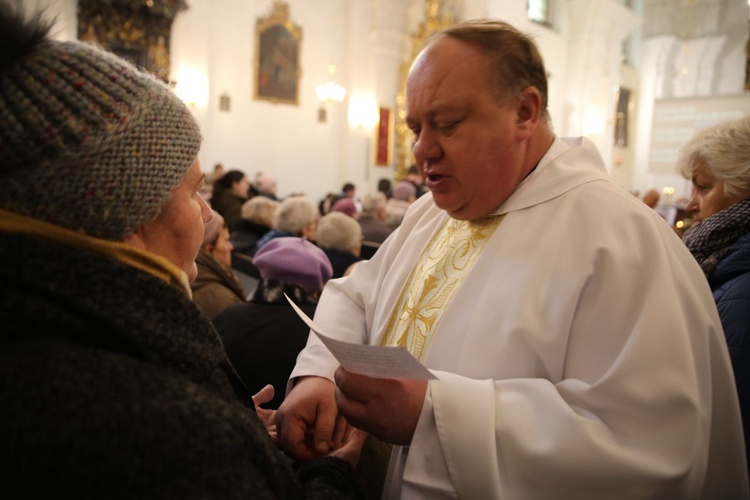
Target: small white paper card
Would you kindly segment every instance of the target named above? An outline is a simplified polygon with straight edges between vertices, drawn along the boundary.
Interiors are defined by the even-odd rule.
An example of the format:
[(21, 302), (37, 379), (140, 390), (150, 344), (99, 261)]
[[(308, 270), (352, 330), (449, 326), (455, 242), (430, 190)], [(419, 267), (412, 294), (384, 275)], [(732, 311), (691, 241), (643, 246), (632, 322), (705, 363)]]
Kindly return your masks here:
[(319, 326), (317, 325), (285, 294), (286, 298), (299, 316), (310, 328), (346, 370), (376, 378), (431, 379), (438, 378), (421, 364), (405, 349), (389, 346), (376, 346), (351, 343), (334, 339), (324, 334)]

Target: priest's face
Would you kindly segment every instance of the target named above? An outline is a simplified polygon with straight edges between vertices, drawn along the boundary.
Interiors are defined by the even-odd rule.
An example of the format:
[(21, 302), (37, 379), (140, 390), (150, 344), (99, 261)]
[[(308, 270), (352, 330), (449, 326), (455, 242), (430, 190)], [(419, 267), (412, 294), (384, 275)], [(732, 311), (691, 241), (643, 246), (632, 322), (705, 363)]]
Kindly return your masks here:
[(498, 102), (487, 58), (479, 47), (446, 36), (438, 40), (423, 51), (414, 63), (407, 82), (407, 124), (414, 134), (414, 155), (425, 186), (429, 188), (437, 205), (455, 219), (471, 220), (488, 214), (501, 205), (523, 180), (523, 142), (518, 130), (518, 98), (504, 104)]

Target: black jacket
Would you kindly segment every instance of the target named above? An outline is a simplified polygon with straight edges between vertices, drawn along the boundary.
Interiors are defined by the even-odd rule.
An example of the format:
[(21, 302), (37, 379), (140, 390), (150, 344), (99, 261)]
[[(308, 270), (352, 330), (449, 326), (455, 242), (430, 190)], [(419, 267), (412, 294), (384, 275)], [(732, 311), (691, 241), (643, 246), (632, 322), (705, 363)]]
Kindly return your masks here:
[[(310, 330), (286, 301), (275, 303), (264, 303), (250, 302), (231, 306), (212, 319), (223, 340), (229, 357), (239, 376), (253, 393), (270, 383), (275, 387), (275, 397), (264, 408), (276, 409), (284, 399), (287, 382), (295, 364), (297, 356), (306, 344)], [(310, 317), (314, 316), (316, 304), (303, 304), (299, 307)]]
[(746, 451), (748, 455), (748, 463), (750, 467), (750, 232), (741, 237), (732, 245), (731, 250), (717, 265), (709, 277), (709, 281), (717, 307), (726, 338), (737, 387), (743, 423)]
[(347, 252), (330, 248), (322, 248), (322, 249), (332, 264), (333, 272), (331, 279), (334, 279), (342, 277), (348, 268), (353, 264), (362, 260), (360, 257), (356, 256), (350, 252)]
[(230, 230), (230, 241), (233, 245), (234, 251), (239, 252), (252, 257), (255, 252), (255, 246), (258, 240), (272, 229), (245, 219), (239, 219)]
[(308, 482), (303, 484), (271, 441), (253, 409), (250, 394), (233, 371), (214, 327), (183, 292), (142, 271), (100, 254), (34, 237), (0, 232), (0, 440), (3, 458), (0, 473), (0, 489), (4, 497), (107, 498), (263, 498), (337, 497), (352, 492), (348, 465), (338, 459), (328, 459), (300, 472)]

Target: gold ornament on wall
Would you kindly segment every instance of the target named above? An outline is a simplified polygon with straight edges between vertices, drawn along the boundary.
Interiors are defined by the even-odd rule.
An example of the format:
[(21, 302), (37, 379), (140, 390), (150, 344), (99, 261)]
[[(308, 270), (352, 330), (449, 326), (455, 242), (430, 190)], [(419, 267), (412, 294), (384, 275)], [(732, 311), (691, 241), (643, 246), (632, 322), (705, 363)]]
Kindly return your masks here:
[(425, 21), (420, 24), (416, 33), (411, 35), (411, 52), (409, 58), (401, 64), (399, 75), (399, 88), (396, 98), (395, 152), (396, 162), (395, 180), (400, 180), (404, 178), (409, 167), (415, 163), (412, 151), (413, 141), (413, 135), (406, 123), (406, 82), (409, 70), (414, 60), (421, 50), (426, 40), (433, 34), (449, 27), (455, 23), (453, 16), (449, 13), (444, 13), (439, 0), (427, 0), (425, 7), (426, 11)]

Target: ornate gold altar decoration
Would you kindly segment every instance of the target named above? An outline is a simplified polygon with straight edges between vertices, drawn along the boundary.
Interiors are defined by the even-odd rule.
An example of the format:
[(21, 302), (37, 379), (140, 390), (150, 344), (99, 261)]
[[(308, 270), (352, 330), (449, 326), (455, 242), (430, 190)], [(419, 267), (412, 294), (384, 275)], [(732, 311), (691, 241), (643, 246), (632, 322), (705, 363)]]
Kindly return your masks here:
[(299, 104), (299, 83), (301, 75), (300, 59), (302, 35), (302, 29), (290, 21), (289, 6), (281, 0), (274, 0), (271, 12), (267, 17), (258, 19), (256, 23), (256, 34), (254, 71), (254, 98), (279, 103)]
[(400, 180), (404, 178), (407, 170), (414, 162), (412, 151), (413, 137), (406, 123), (406, 106), (405, 102), (406, 86), (406, 81), (411, 65), (429, 36), (450, 26), (455, 23), (453, 16), (449, 13), (444, 13), (439, 0), (427, 0), (425, 5), (426, 11), (426, 20), (419, 25), (417, 32), (411, 35), (411, 53), (408, 60), (402, 63), (399, 73), (399, 89), (396, 98), (395, 152), (396, 162), (395, 180)]
[(172, 22), (179, 12), (188, 8), (186, 0), (78, 0), (78, 38), (83, 41), (95, 43), (127, 59), (159, 77), (166, 82), (169, 81), (170, 66), (169, 47)]

